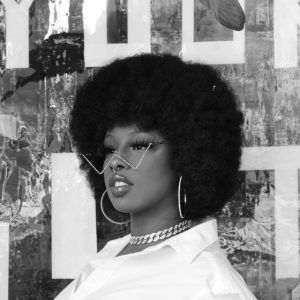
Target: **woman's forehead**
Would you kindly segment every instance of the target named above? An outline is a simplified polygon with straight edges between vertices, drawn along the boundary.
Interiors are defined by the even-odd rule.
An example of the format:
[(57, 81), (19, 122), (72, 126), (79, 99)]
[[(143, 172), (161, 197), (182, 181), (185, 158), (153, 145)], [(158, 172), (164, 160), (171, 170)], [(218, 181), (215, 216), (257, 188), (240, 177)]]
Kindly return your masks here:
[(150, 136), (159, 138), (162, 137), (158, 130), (146, 130), (142, 129), (135, 125), (132, 125), (122, 126), (117, 125), (111, 128), (106, 131), (105, 138), (112, 137), (124, 136), (125, 135), (129, 137), (141, 134), (151, 135)]
[(124, 125), (126, 126), (119, 125), (115, 125), (107, 130), (105, 136), (113, 135), (119, 132), (126, 132), (130, 134), (133, 133), (140, 131), (142, 131), (135, 125)]

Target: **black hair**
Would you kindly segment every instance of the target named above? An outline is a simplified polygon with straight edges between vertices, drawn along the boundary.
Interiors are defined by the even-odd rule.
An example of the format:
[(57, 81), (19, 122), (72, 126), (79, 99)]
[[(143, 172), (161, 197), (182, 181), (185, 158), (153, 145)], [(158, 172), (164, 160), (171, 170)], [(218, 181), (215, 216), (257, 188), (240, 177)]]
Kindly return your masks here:
[[(198, 63), (184, 62), (178, 57), (167, 54), (161, 55), (141, 54), (135, 56), (119, 59), (99, 69), (96, 75), (89, 79), (79, 88), (71, 114), (70, 131), (74, 145), (79, 153), (90, 154), (99, 154), (99, 147), (103, 142), (106, 131), (116, 125), (129, 125), (133, 124), (144, 130), (158, 130), (171, 146), (171, 160), (172, 166), (179, 176), (183, 176), (182, 184), (187, 196), (187, 204), (185, 208), (185, 216), (194, 220), (213, 215), (218, 212), (235, 192), (241, 153), (243, 116), (239, 108), (237, 100), (231, 88), (215, 69), (210, 66)], [(81, 167), (85, 172), (96, 199), (100, 198), (105, 189), (104, 180), (100, 180), (99, 176), (80, 155)], [(92, 162), (98, 166), (103, 166), (103, 156), (100, 155)]]

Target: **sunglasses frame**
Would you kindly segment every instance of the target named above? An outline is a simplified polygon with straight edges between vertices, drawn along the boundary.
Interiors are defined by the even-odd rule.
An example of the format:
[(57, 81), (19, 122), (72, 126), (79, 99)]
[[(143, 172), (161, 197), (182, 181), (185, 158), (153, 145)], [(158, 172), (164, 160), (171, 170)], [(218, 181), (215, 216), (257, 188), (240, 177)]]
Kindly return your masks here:
[(131, 164), (125, 159), (118, 154), (116, 152), (107, 163), (106, 165), (100, 173), (99, 171), (84, 154), (80, 153), (80, 154), (89, 164), (99, 175), (102, 175), (107, 167), (109, 166), (112, 160), (116, 157), (120, 158), (120, 159), (132, 168), (135, 169), (137, 169), (141, 163), (145, 155), (149, 149), (151, 145), (167, 144), (166, 142), (163, 141), (159, 142), (150, 142), (148, 146), (136, 166), (134, 166)]

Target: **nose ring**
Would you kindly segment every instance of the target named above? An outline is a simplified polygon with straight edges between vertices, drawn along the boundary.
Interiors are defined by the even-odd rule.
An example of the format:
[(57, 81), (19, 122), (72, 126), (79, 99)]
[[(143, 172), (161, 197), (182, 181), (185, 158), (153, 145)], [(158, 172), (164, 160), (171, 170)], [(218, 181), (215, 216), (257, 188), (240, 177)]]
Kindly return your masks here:
[(117, 164), (116, 167), (112, 166), (110, 166), (111, 172), (112, 170), (115, 174), (115, 172), (120, 170), (122, 166), (119, 164)]

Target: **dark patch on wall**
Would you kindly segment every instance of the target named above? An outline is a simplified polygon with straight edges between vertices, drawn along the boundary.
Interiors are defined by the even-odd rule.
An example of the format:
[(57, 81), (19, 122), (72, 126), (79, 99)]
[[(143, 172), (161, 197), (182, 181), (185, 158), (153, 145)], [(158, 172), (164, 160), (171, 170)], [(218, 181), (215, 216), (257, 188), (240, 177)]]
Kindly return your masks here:
[(106, 1), (107, 11), (107, 44), (120, 43), (127, 43), (128, 37), (128, 25), (127, 27), (128, 21), (127, 19), (128, 15), (128, 11), (127, 0), (118, 0), (110, 1)]
[(2, 2), (0, 0), (0, 74), (3, 74), (4, 70), (5, 72), (6, 56), (6, 12), (5, 8)]

